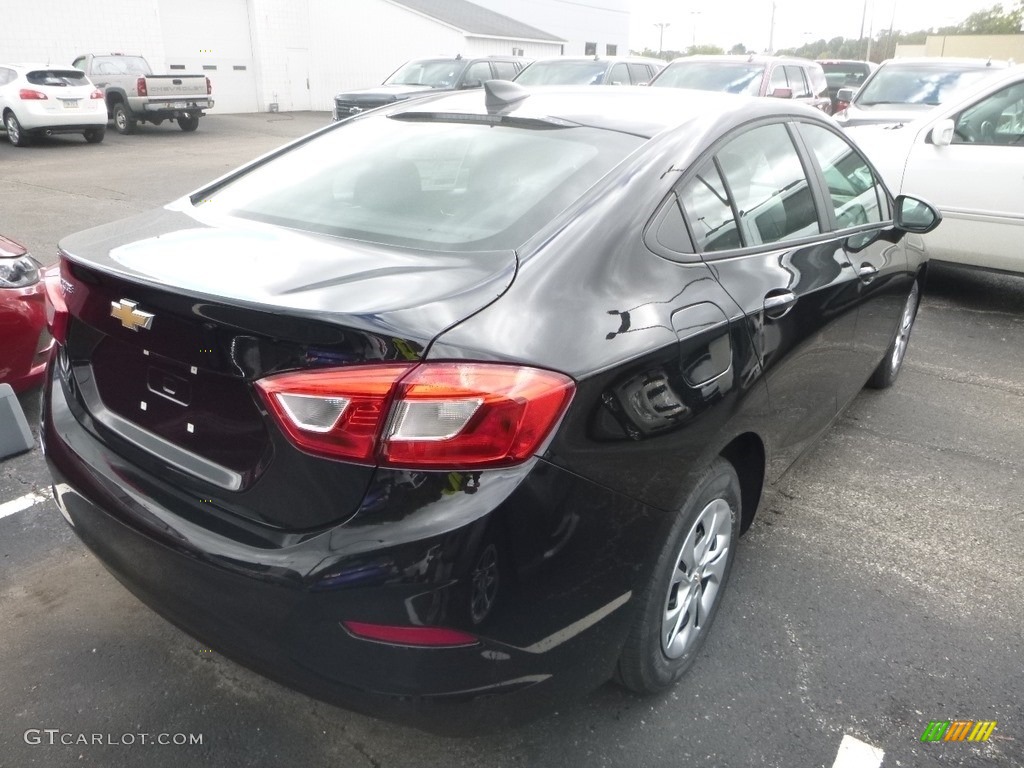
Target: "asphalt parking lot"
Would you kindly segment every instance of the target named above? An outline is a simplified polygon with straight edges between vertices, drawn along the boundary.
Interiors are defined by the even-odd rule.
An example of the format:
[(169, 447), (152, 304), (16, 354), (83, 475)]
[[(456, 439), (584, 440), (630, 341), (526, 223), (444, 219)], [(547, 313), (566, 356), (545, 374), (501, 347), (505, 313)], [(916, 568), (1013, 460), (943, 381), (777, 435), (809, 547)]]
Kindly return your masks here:
[[(812, 451), (766, 494), (756, 521), (741, 543), (732, 582), (701, 659), (680, 685), (664, 696), (641, 699), (609, 684), (562, 711), (518, 730), (460, 740), (444, 739), (344, 711), (282, 688), (211, 652), (151, 612), (123, 589), (81, 545), (46, 496), (49, 481), (39, 449), (0, 461), (0, 712), (0, 766), (242, 765), (447, 766), (833, 766), (846, 736), (883, 751), (882, 766), (1024, 766), (1024, 510), (1024, 278), (937, 268), (930, 277), (901, 378), (887, 393), (864, 391)], [(244, 161), (330, 121), (327, 113), (208, 116), (193, 135), (166, 124), (88, 146), (80, 137), (57, 137), (23, 150), (0, 140), (0, 232), (26, 243), (43, 263), (52, 263), (61, 236), (168, 202)], [(931, 720), (998, 721), (988, 742), (921, 743), (920, 736)], [(20, 398), (32, 424), (38, 419), (37, 391)], [(192, 743), (151, 744), (161, 734)], [(877, 766), (866, 756), (844, 765)]]

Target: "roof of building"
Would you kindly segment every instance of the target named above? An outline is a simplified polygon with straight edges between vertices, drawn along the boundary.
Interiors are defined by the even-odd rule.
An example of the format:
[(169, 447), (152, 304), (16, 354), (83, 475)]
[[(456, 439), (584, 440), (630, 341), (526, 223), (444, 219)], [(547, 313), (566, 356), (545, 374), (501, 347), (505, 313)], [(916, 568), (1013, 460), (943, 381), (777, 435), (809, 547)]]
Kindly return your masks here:
[(560, 43), (565, 41), (561, 38), (465, 0), (390, 0), (392, 2), (456, 28), (470, 35), (482, 35), (520, 40), (548, 41)]

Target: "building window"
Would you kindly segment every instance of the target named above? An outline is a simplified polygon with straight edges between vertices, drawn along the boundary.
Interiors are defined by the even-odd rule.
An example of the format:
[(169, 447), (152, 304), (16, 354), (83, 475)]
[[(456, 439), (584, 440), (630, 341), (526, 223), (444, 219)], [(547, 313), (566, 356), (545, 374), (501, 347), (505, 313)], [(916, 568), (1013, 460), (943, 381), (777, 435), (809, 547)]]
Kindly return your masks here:
[(217, 65), (203, 65), (202, 68), (204, 70), (217, 70)]
[(606, 44), (606, 56), (613, 56), (617, 55), (617, 45), (613, 44)]
[(173, 64), (169, 66), (170, 71), (171, 70), (185, 70), (185, 65), (177, 64)]
[(512, 48), (512, 56), (516, 56), (520, 57), (524, 56), (524, 49), (522, 48), (514, 48), (516, 47)]
[(597, 42), (585, 42), (585, 55), (589, 56), (593, 56), (597, 55)]
[(234, 71), (246, 71), (247, 68), (246, 65), (234, 65), (233, 68)]

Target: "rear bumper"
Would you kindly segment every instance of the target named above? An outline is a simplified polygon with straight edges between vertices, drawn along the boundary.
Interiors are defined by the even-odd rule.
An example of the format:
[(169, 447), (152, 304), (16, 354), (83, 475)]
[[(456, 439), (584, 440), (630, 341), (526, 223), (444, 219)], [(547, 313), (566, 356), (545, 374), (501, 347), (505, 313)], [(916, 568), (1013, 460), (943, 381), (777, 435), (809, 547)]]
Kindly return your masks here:
[[(361, 526), (359, 517), (326, 530), (302, 534), (270, 534), (261, 542), (240, 540), (221, 522), (216, 530), (174, 515), (154, 498), (138, 469), (127, 464), (76, 421), (61, 386), (48, 379), (43, 400), (43, 443), (59, 507), (80, 538), (124, 585), (156, 611), (210, 647), (278, 681), (347, 708), (445, 733), (470, 733), (531, 719), (607, 681), (628, 632), (636, 582), (645, 578), (653, 512), (541, 461), (529, 466), (518, 477), (476, 478), (476, 488), (430, 501), (431, 509), (405, 510), (378, 498)], [(348, 620), (393, 625), (439, 625), (472, 633), (479, 641), (466, 647), (418, 648), (379, 643), (353, 637), (341, 623)], [(469, 609), (478, 552), (493, 543), (502, 564), (500, 588), (492, 611), (478, 624)], [(532, 541), (536, 526), (552, 531), (545, 542)], [(498, 495), (489, 489), (503, 482), (517, 486)]]
[(54, 133), (73, 133), (105, 126), (107, 122), (106, 106), (103, 100), (80, 99), (78, 108), (68, 109), (63, 107), (57, 108), (44, 101), (31, 102), (27, 101), (21, 102), (22, 108), (16, 115), (24, 130), (49, 130)]

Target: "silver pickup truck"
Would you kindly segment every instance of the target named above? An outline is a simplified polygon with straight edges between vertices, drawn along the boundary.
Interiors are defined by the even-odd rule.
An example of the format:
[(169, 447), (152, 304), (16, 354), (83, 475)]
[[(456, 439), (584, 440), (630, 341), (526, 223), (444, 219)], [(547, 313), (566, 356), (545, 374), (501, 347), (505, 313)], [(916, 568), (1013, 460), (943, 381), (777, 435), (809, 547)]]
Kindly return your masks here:
[(195, 131), (204, 110), (214, 107), (210, 79), (202, 75), (154, 75), (143, 56), (117, 54), (100, 55), (89, 54), (77, 57), (73, 63), (74, 67), (83, 71), (96, 86), (104, 90), (108, 114), (119, 133), (128, 134), (134, 132), (137, 123), (141, 121), (158, 125), (165, 120), (176, 120), (181, 130), (188, 132)]

